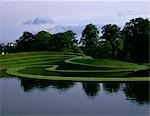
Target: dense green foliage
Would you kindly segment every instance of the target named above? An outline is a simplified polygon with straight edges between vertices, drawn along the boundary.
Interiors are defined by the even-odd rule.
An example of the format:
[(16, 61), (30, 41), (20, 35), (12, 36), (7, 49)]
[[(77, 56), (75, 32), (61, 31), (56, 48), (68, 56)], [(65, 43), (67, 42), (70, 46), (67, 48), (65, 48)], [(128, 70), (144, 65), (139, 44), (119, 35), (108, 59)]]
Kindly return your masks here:
[(124, 29), (123, 28), (124, 40), (124, 50), (126, 58), (127, 58), (132, 61), (135, 62), (149, 62), (149, 51), (150, 29), (150, 21), (147, 19), (139, 18), (135, 18), (137, 19), (133, 19), (126, 23)]
[(98, 37), (99, 32), (95, 25), (91, 24), (89, 24), (89, 26), (88, 24), (82, 32), (82, 36), (80, 42), (82, 46), (82, 48), (85, 54), (88, 55), (93, 56), (93, 58), (96, 54), (94, 53), (96, 53), (98, 44), (99, 36)]
[(78, 46), (76, 45), (78, 44), (76, 39), (75, 38), (75, 33), (74, 33), (71, 31), (67, 31), (67, 32), (55, 34), (52, 36), (52, 40), (50, 46), (51, 44), (51, 49), (49, 50), (56, 51), (62, 52), (60, 51), (69, 52), (79, 52), (80, 50)]
[(114, 59), (116, 58), (116, 54), (117, 54), (119, 47), (120, 49), (121, 38), (122, 40), (121, 35), (121, 30), (117, 25), (107, 24), (109, 25), (104, 25), (106, 26), (102, 27), (102, 34), (101, 39), (105, 39), (106, 41), (105, 45), (106, 44), (109, 44), (111, 47), (111, 58)]
[(16, 52), (20, 52), (33, 51), (50, 51), (67, 52), (81, 52), (81, 51), (77, 44), (78, 44), (76, 39), (75, 37), (75, 33), (74, 33), (71, 31), (67, 31), (63, 33), (59, 33), (51, 35), (51, 34), (45, 31), (40, 31), (40, 32), (34, 35), (32, 33), (28, 32), (24, 32), (22, 36), (17, 40), (16, 41)]
[(137, 19), (132, 19), (128, 22), (127, 22), (122, 30), (121, 29), (120, 27), (114, 24), (108, 24), (103, 26), (102, 29), (102, 33), (101, 31), (102, 36), (99, 35), (99, 31), (96, 26), (92, 24), (88, 24), (82, 32), (82, 35), (79, 44), (76, 38), (75, 34), (76, 35), (73, 31), (69, 30), (65, 32), (53, 34), (49, 34), (51, 33), (45, 31), (41, 31), (35, 34), (33, 34), (29, 32), (24, 32), (22, 36), (17, 40), (16, 39), (16, 43), (9, 43), (5, 45), (1, 43), (0, 46), (0, 52), (10, 53), (15, 52), (19, 52), (40, 51), (48, 51), (69, 52), (74, 52), (83, 53), (86, 55), (91, 56), (94, 58), (102, 58), (119, 60), (135, 62), (140, 63), (148, 63), (149, 61), (149, 42), (150, 37), (149, 33), (150, 21), (147, 19), (139, 18), (135, 18)]
[(22, 52), (25, 51), (32, 51), (33, 40), (34, 36), (32, 33), (28, 32), (24, 32), (23, 35), (18, 39), (20, 40), (16, 40), (16, 51)]
[(49, 50), (51, 46), (50, 47), (50, 43), (52, 40), (52, 35), (45, 31), (39, 31), (41, 32), (37, 33), (33, 39), (33, 42), (32, 49), (36, 51), (44, 51)]

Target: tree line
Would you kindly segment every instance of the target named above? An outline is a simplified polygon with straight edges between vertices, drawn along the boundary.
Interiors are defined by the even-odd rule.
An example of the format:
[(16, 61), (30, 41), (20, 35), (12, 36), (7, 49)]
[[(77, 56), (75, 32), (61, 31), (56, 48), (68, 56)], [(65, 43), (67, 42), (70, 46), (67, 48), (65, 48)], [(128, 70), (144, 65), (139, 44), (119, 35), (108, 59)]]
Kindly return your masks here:
[(102, 29), (101, 36), (99, 35), (99, 31), (97, 27), (92, 24), (88, 24), (84, 29), (83, 28), (82, 35), (79, 42), (76, 38), (76, 34), (73, 31), (69, 30), (65, 32), (54, 34), (49, 34), (51, 33), (45, 31), (41, 31), (35, 34), (33, 34), (29, 32), (24, 32), (22, 36), (17, 40), (16, 40), (15, 44), (9, 43), (5, 45), (1, 43), (0, 46), (0, 51), (9, 52), (18, 52), (39, 51), (48, 51), (69, 52), (74, 52), (83, 53), (87, 55), (91, 56), (94, 58), (106, 58), (113, 59), (122, 60), (140, 63), (147, 62), (149, 62), (149, 43), (150, 23), (149, 19), (145, 19), (140, 17), (139, 18), (131, 19), (128, 23), (127, 21), (123, 29), (121, 29), (118, 25), (114, 24), (108, 24), (103, 26)]

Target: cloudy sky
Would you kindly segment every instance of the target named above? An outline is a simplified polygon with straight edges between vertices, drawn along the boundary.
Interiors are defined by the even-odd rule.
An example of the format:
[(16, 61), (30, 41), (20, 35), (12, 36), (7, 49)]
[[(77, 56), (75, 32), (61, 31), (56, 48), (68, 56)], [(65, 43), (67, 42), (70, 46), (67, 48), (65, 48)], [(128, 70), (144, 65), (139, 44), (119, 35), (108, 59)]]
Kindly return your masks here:
[[(146, 18), (150, 18), (150, 10), (149, 5), (150, 7), (150, 2), (145, 0), (132, 0), (128, 1), (126, 0), (122, 1), (116, 0), (118, 1), (108, 0), (103, 1), (99, 0), (59, 0), (54, 0), (56, 1), (48, 0), (42, 0), (44, 1), (36, 0), (31, 0), (33, 1), (27, 0), (1, 0), (0, 3), (0, 36), (1, 42), (5, 42), (17, 39), (17, 37), (23, 32), (21, 31), (30, 30), (28, 31), (33, 30), (39, 28), (39, 29), (46, 28), (56, 25), (81, 25), (90, 23), (104, 25), (104, 24), (113, 23), (120, 25), (125, 25), (123, 24), (133, 18), (140, 17)], [(36, 26), (39, 25), (40, 23), (40, 26)], [(31, 26), (26, 26), (29, 25)]]

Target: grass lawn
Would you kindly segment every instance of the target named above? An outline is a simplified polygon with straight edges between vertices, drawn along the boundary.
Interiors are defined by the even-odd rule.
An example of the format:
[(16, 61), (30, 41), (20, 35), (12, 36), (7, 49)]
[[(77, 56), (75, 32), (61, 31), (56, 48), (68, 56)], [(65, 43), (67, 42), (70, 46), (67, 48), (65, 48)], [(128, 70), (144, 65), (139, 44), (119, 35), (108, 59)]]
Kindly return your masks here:
[(136, 72), (141, 71), (148, 69), (148, 66), (144, 65), (139, 65), (132, 63), (119, 61), (103, 59), (93, 59), (90, 57), (80, 54), (69, 53), (53, 52), (49, 52), (45, 51), (47, 52), (26, 52), (20, 53), (8, 54), (4, 56), (0, 56), (0, 76), (6, 76), (11, 75), (20, 77), (33, 78), (44, 79), (55, 80), (59, 80), (80, 81), (149, 81), (149, 77), (144, 75), (136, 76), (131, 74)]

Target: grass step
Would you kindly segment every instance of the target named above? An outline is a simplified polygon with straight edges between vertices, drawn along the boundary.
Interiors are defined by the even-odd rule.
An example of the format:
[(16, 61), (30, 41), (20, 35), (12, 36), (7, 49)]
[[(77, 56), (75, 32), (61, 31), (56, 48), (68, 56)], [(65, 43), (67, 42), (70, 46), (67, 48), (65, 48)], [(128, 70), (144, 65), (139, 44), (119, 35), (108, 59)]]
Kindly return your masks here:
[(144, 73), (138, 77), (134, 77), (135, 75), (131, 73), (134, 73), (140, 71), (142, 71), (148, 69), (148, 66), (133, 64), (135, 63), (131, 63), (119, 61), (104, 59), (94, 59), (88, 56), (76, 53), (77, 54), (71, 53), (50, 52), (45, 51), (47, 52), (27, 52), (11, 54), (7, 54), (3, 56), (0, 55), (1, 60), (0, 61), (0, 70), (3, 74), (4, 75), (8, 74), (21, 77), (34, 78), (44, 79), (55, 80), (67, 80), (74, 81), (72, 80), (79, 81), (109, 81), (118, 81), (122, 79), (123, 80), (139, 81), (140, 80), (144, 81), (149, 79), (149, 77), (145, 77)]

